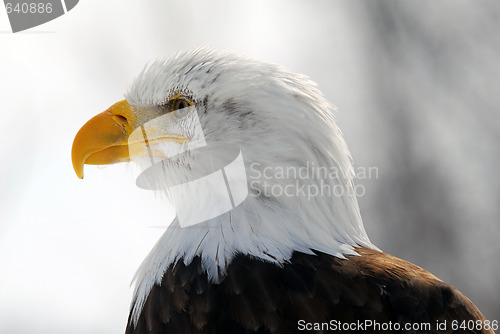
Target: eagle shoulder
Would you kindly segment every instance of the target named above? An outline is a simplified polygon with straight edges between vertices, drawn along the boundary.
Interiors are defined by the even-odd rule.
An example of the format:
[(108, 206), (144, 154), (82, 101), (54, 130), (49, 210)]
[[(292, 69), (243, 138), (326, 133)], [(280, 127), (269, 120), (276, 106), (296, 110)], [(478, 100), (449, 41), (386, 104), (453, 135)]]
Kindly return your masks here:
[[(357, 248), (358, 256), (347, 256), (344, 260), (318, 251), (313, 255), (296, 252), (290, 260), (281, 266), (240, 254), (236, 256), (228, 267), (226, 277), (218, 284), (210, 283), (198, 257), (186, 265), (181, 259), (167, 270), (160, 285), (155, 285), (148, 296), (137, 323), (128, 322), (126, 334), (153, 333), (276, 333), (304, 333), (305, 324), (323, 326), (317, 333), (332, 332), (330, 325), (363, 323), (367, 320), (381, 324), (404, 324), (427, 323), (434, 327), (429, 331), (416, 331), (421, 332), (452, 333), (451, 321), (485, 320), (478, 309), (460, 292), (420, 267), (385, 253), (367, 248)], [(370, 328), (342, 331), (346, 333), (370, 332)], [(436, 324), (446, 322), (446, 330), (439, 331), (435, 328)], [(486, 330), (476, 333), (494, 333)]]

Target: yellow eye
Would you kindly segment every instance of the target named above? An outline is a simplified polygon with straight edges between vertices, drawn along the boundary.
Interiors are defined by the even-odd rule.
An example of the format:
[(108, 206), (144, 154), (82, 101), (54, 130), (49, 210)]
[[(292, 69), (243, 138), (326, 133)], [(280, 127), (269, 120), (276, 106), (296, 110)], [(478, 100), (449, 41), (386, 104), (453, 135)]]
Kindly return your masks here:
[(193, 105), (191, 102), (183, 98), (177, 98), (172, 101), (172, 111), (181, 110), (179, 109), (187, 108)]
[(178, 97), (174, 99), (173, 99), (171, 104), (172, 108), (171, 110), (176, 118), (181, 118), (187, 115), (191, 109), (190, 107), (192, 107), (193, 103), (182, 97)]

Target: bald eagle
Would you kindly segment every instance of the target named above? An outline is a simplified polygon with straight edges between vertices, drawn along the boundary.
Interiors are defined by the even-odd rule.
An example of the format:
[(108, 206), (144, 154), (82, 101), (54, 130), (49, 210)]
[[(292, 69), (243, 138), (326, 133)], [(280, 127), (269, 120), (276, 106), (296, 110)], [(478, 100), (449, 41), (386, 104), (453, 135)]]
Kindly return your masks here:
[(493, 333), (492, 326), (464, 295), (422, 268), (382, 252), (371, 243), (364, 229), (353, 185), (354, 172), (349, 151), (332, 114), (333, 109), (313, 82), (305, 76), (292, 73), (277, 65), (253, 60), (227, 52), (201, 48), (152, 63), (139, 74), (122, 100), (88, 121), (77, 133), (72, 147), (72, 161), (77, 176), (83, 178), (83, 164), (109, 164), (128, 161), (135, 161), (141, 172), (136, 182), (139, 186), (167, 194), (176, 209), (176, 216), (137, 271), (134, 292), (126, 333), (234, 333), (419, 332), (454, 332)]

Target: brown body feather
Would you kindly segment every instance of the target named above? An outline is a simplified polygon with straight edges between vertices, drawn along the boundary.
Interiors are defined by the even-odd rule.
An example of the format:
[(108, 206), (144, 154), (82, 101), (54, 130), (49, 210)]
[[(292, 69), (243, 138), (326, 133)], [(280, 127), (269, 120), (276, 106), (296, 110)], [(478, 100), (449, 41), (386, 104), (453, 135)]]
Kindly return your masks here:
[[(290, 333), (333, 333), (333, 330), (315, 331), (299, 330), (299, 320), (312, 324), (329, 323), (333, 320), (343, 323), (354, 323), (372, 320), (380, 324), (399, 323), (402, 329), (405, 323), (428, 323), (433, 327), (429, 330), (413, 331), (396, 331), (401, 333), (494, 333), (490, 330), (476, 331), (452, 330), (452, 322), (465, 320), (484, 321), (482, 314), (463, 294), (420, 267), (382, 252), (365, 248), (357, 248), (359, 256), (348, 256), (346, 260), (318, 252), (315, 256), (296, 252), (290, 261), (281, 267), (242, 255), (237, 255), (227, 269), (227, 276), (218, 284), (209, 283), (206, 274), (202, 271), (200, 258), (195, 258), (187, 267), (181, 260), (165, 272), (161, 285), (153, 286), (136, 325), (129, 323), (125, 334), (157, 333), (188, 334)], [(341, 333), (368, 333), (385, 331), (373, 331), (373, 327), (350, 331), (346, 330)], [(435, 326), (446, 321), (446, 330)]]

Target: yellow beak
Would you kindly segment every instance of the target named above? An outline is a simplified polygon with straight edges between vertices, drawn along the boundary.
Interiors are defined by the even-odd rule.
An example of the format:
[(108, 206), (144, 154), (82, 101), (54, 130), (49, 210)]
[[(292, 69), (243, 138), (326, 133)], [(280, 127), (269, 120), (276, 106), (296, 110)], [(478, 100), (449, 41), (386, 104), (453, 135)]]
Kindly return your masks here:
[(78, 132), (74, 140), (72, 150), (72, 159), (74, 170), (79, 178), (83, 178), (84, 164), (101, 165), (130, 161), (131, 157), (146, 156), (154, 156), (166, 158), (165, 152), (161, 149), (157, 150), (154, 145), (166, 142), (182, 144), (191, 140), (181, 134), (169, 134), (150, 121), (157, 117), (161, 116), (157, 111), (141, 108), (140, 110), (129, 104), (125, 99), (116, 103), (106, 110), (89, 120)]
[(130, 161), (128, 145), (128, 138), (136, 127), (136, 117), (133, 111), (133, 108), (125, 99), (116, 103), (105, 111), (97, 115), (88, 121), (78, 132), (74, 140), (72, 150), (72, 161), (74, 170), (79, 178), (83, 178), (83, 172), (84, 164), (100, 165), (128, 161)]

